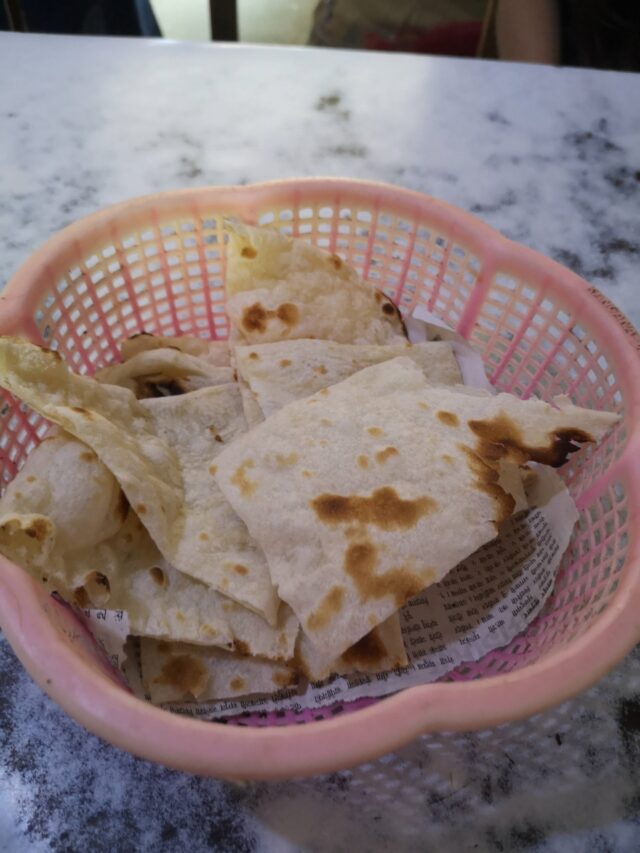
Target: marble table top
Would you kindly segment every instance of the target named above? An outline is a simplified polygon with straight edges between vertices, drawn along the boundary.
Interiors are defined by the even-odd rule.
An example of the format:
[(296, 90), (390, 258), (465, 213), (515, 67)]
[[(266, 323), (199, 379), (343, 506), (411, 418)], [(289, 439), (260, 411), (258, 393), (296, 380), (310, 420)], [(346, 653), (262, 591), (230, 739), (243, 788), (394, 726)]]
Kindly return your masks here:
[[(510, 237), (554, 257), (597, 285), (639, 326), (640, 299), (636, 281), (640, 255), (640, 76), (450, 59), (319, 50), (0, 34), (0, 284), (48, 235), (96, 208), (134, 195), (183, 186), (242, 183), (295, 175), (335, 175), (382, 180), (430, 193), (472, 211)], [(29, 680), (4, 640), (0, 640), (0, 849), (9, 851), (128, 850), (439, 850), (632, 851), (640, 847), (640, 654), (636, 652), (591, 690), (534, 719), (477, 734), (424, 737), (394, 755), (344, 773), (305, 781), (239, 787), (161, 769), (102, 743), (72, 722)]]

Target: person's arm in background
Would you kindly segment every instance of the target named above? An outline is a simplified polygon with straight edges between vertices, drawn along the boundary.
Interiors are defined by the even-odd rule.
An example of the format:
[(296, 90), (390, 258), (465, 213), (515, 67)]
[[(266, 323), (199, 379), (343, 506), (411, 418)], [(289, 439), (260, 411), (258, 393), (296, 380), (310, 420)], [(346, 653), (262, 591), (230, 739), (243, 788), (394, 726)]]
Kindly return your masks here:
[(495, 23), (498, 55), (500, 59), (515, 61), (552, 64), (559, 64), (561, 57), (560, 21), (557, 0), (497, 0), (497, 6)]

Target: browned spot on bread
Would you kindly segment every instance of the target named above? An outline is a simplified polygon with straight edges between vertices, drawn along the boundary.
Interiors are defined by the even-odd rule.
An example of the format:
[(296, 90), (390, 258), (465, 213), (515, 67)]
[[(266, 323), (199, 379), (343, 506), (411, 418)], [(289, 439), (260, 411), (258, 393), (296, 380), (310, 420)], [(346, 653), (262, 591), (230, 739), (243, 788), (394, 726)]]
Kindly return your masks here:
[(223, 577), (220, 582), (220, 588), (223, 590), (227, 590), (229, 586), (229, 582), (228, 582), (227, 578)]
[(80, 459), (84, 461), (91, 462), (97, 458), (96, 454), (92, 451), (85, 451), (80, 454)]
[(386, 314), (390, 316), (396, 314), (397, 310), (394, 305), (389, 302), (385, 302), (382, 307), (382, 311)]
[(316, 609), (307, 619), (307, 628), (314, 631), (319, 630), (327, 626), (334, 616), (339, 613), (343, 605), (345, 590), (343, 586), (334, 585), (329, 591)]
[(248, 644), (243, 641), (238, 639), (234, 639), (235, 650), (238, 654), (245, 655), (251, 655), (251, 650)]
[(385, 298), (384, 294), (381, 291), (377, 290), (375, 292), (375, 300), (379, 305)]
[(325, 366), (324, 365), (320, 365), (314, 368), (314, 372), (320, 375), (325, 375), (327, 374), (327, 370)]
[(223, 443), (223, 438), (217, 433), (215, 433), (214, 436), (214, 440), (219, 443)]
[(322, 418), (321, 417), (320, 422), (321, 425), (329, 427), (333, 425), (333, 422), (326, 418)]
[(475, 477), (474, 484), (477, 489), (487, 494), (494, 500), (496, 508), (496, 516), (493, 522), (497, 528), (512, 515), (515, 505), (515, 499), (499, 485), (499, 471), (486, 461), (476, 452), (467, 446), (460, 444), (460, 448), (466, 456), (469, 468)]
[(303, 469), (302, 471), (302, 475), (307, 478), (314, 476), (313, 472), (308, 469)]
[(329, 256), (329, 260), (332, 265), (336, 270), (340, 270), (343, 265), (343, 260), (336, 254), (334, 253)]
[(199, 534), (199, 539), (202, 541), (208, 541), (209, 539), (209, 535), (205, 532), (204, 531)]
[(453, 464), (454, 460), (452, 456), (448, 454), (443, 454), (441, 458), (443, 459), (441, 460), (448, 464)]
[(310, 504), (320, 519), (327, 524), (335, 524), (357, 522), (374, 525), (384, 530), (401, 529), (408, 529), (415, 526), (420, 518), (428, 515), (437, 509), (438, 505), (434, 499), (426, 495), (413, 499), (403, 500), (392, 487), (386, 486), (374, 491), (369, 497), (357, 495), (346, 496), (324, 493), (313, 499)]
[(230, 682), (230, 686), (232, 690), (236, 691), (240, 691), (244, 689), (246, 683), (244, 679), (236, 675)]
[(428, 411), (430, 407), (429, 406), (426, 402), (422, 401), (421, 400), (418, 404), (418, 406), (424, 410), (426, 410)]
[(82, 608), (87, 608), (90, 606), (90, 602), (89, 597), (86, 590), (83, 585), (74, 590), (73, 597), (74, 601), (77, 605)]
[(249, 332), (258, 332), (263, 333), (266, 329), (268, 319), (272, 312), (267, 312), (265, 308), (259, 303), (255, 303), (243, 310), (241, 323), (244, 329)]
[(369, 624), (373, 627), (375, 627), (378, 623), (377, 617), (373, 614), (371, 612), (368, 617)]
[(211, 464), (208, 469), (209, 472), (212, 476), (216, 474), (217, 470), (217, 466), (215, 464)]
[(383, 435), (383, 431), (380, 427), (372, 426), (374, 427), (369, 427), (368, 426), (367, 431), (371, 436), (375, 437), (379, 437)]
[(212, 638), (217, 636), (219, 632), (216, 628), (209, 624), (205, 624), (201, 626), (200, 633), (204, 635)]
[(329, 393), (329, 389), (327, 388), (323, 388), (317, 393), (321, 396), (327, 396)]
[(345, 552), (344, 565), (345, 572), (352, 578), (363, 602), (392, 596), (398, 608), (424, 588), (434, 577), (434, 571), (428, 568), (419, 574), (402, 567), (391, 569), (379, 575), (374, 572), (378, 562), (377, 548), (371, 543), (366, 541), (350, 545)]
[(455, 427), (459, 426), (459, 420), (458, 416), (454, 413), (449, 412), (444, 410), (441, 410), (436, 413), (437, 418), (444, 424), (448, 426)]
[(84, 581), (84, 588), (92, 604), (100, 607), (105, 606), (110, 597), (110, 584), (108, 578), (100, 572), (94, 571), (87, 576)]
[(196, 698), (202, 694), (208, 682), (208, 674), (205, 666), (201, 661), (188, 655), (180, 655), (170, 659), (163, 667), (159, 676), (155, 679), (154, 683), (167, 685)]
[(559, 468), (566, 461), (568, 456), (579, 449), (578, 444), (592, 442), (592, 436), (580, 429), (568, 428), (551, 431), (547, 434), (548, 444), (538, 447), (529, 446), (524, 443), (521, 429), (505, 412), (499, 412), (494, 418), (487, 420), (469, 420), (469, 427), (479, 440), (476, 450), (479, 456), (488, 461), (496, 461), (504, 458), (522, 465), (529, 460)]
[(175, 617), (178, 622), (184, 623), (185, 621), (185, 615), (180, 611), (178, 611)]
[(33, 475), (28, 475), (26, 478), (26, 482), (31, 483), (35, 482), (37, 479), (37, 477)]
[(282, 303), (275, 312), (278, 319), (288, 326), (292, 326), (296, 324), (299, 318), (299, 311), (296, 305), (289, 303)]
[(377, 632), (374, 630), (360, 639), (360, 640), (342, 654), (342, 658), (347, 664), (353, 667), (357, 670), (374, 670), (384, 661), (387, 651)]
[(295, 673), (290, 672), (284, 671), (276, 671), (271, 678), (275, 686), (282, 688), (293, 685), (297, 679)]
[(255, 492), (258, 484), (248, 478), (246, 472), (250, 469), (254, 467), (254, 462), (251, 458), (243, 461), (232, 476), (231, 479), (231, 483), (237, 487), (242, 495), (246, 497), (250, 497)]
[(32, 522), (24, 531), (27, 536), (36, 539), (36, 541), (41, 542), (51, 533), (53, 528), (51, 522), (44, 518), (35, 518)]
[(358, 466), (366, 470), (369, 466), (369, 461), (367, 456), (365, 455), (359, 455), (357, 458), (357, 462)]
[(243, 576), (247, 575), (248, 571), (247, 567), (241, 564), (234, 564), (232, 568), (233, 571), (239, 575)]
[(121, 489), (118, 497), (117, 510), (116, 510), (119, 516), (123, 522), (127, 517), (130, 505), (126, 495)]
[(232, 602), (226, 602), (222, 604), (223, 608), (226, 612), (230, 612), (234, 610), (235, 608)]
[(280, 367), (285, 368), (291, 365), (292, 363), (290, 359), (283, 359), (279, 362), (280, 366)]
[(138, 503), (134, 508), (136, 512), (138, 515), (142, 515), (146, 513), (147, 509), (144, 503)]
[(267, 310), (259, 303), (256, 303), (244, 309), (242, 316), (241, 323), (246, 331), (264, 333), (266, 330), (269, 319), (278, 318), (284, 325), (290, 327), (298, 323), (299, 313), (297, 306), (292, 303), (283, 303), (275, 310)]
[(275, 458), (278, 468), (284, 468), (289, 467), (293, 465), (297, 462), (299, 457), (297, 452), (293, 451), (286, 455), (278, 453), (275, 454)]
[(23, 498), (23, 494), (22, 492), (18, 490), (15, 494), (16, 499), (20, 500), (21, 499)]
[(149, 569), (149, 573), (153, 581), (159, 586), (163, 588), (167, 588), (167, 579), (165, 574), (160, 567), (155, 566)]
[(253, 351), (248, 354), (248, 358), (252, 360), (259, 360), (259, 355), (257, 352)]
[(240, 253), (243, 258), (250, 259), (254, 259), (257, 255), (257, 251), (254, 247), (249, 245), (244, 245)]
[(387, 461), (391, 457), (399, 455), (397, 448), (391, 446), (387, 446), (387, 447), (375, 453), (375, 457), (378, 463), (382, 464)]

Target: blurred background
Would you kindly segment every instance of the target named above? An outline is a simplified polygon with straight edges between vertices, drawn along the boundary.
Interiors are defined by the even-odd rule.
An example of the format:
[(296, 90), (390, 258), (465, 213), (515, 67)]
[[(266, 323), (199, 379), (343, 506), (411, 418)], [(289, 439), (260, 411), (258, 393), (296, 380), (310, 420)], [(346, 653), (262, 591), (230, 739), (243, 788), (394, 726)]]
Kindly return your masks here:
[(501, 59), (630, 71), (640, 70), (640, 6), (638, 0), (435, 0), (241, 0), (33, 0), (0, 0), (0, 28), (34, 32), (100, 35), (142, 36), (194, 41), (217, 41), (320, 46)]

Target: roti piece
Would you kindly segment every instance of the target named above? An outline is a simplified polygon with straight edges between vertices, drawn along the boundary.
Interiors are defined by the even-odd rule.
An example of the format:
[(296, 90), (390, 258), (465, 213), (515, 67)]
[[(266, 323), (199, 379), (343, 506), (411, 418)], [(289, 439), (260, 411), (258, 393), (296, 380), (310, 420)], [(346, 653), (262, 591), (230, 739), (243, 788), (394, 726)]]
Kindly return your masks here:
[(126, 361), (141, 352), (164, 348), (170, 348), (205, 361), (214, 366), (229, 366), (229, 350), (226, 341), (209, 341), (189, 335), (173, 337), (161, 336), (144, 332), (133, 336), (121, 343), (122, 360)]
[(325, 652), (314, 645), (304, 633), (300, 634), (296, 647), (296, 665), (310, 681), (321, 681), (333, 674), (343, 675), (355, 672), (363, 672), (370, 673), (386, 671), (407, 665), (408, 661), (401, 631), (399, 616), (395, 613), (363, 637), (353, 646), (337, 659), (331, 659)]
[(160, 642), (141, 638), (140, 653), (143, 686), (154, 704), (197, 700), (201, 702), (248, 695), (258, 693), (270, 693), (296, 683), (297, 675), (291, 666), (226, 652), (213, 648), (207, 648), (179, 643)]
[[(20, 471), (8, 486), (0, 502), (0, 510), (3, 516), (12, 514), (17, 516), (29, 514), (45, 516), (55, 525), (57, 547), (65, 550), (89, 548), (110, 537), (120, 528), (127, 511), (127, 503), (117, 482), (90, 448), (54, 427), (27, 459)], [(38, 545), (38, 536), (31, 538)]]
[[(187, 396), (137, 402), (129, 390), (70, 373), (57, 354), (16, 339), (0, 337), (0, 382), (41, 414), (86, 443), (116, 477), (128, 499), (168, 563), (261, 613), (271, 622), (275, 620), (276, 599), (262, 555), (249, 538), (245, 528), (214, 486), (212, 460), (224, 443), (245, 429), (238, 389), (230, 385), (203, 389)], [(211, 488), (205, 489), (204, 480), (210, 478)]]
[(89, 446), (117, 479), (136, 513), (140, 515), (162, 553), (170, 558), (182, 525), (184, 498), (179, 466), (174, 453), (153, 434), (153, 424), (146, 411), (129, 390), (111, 385), (103, 385), (90, 378), (70, 372), (58, 353), (41, 348), (23, 340), (4, 337), (0, 339), (0, 383), (35, 410)]
[(279, 604), (263, 554), (251, 539), (245, 525), (233, 510), (214, 480), (215, 458), (223, 448), (246, 430), (241, 398), (237, 385), (227, 384), (201, 390), (187, 395), (146, 400), (142, 404), (151, 417), (154, 432), (175, 452), (184, 486), (185, 509), (180, 536), (176, 538), (172, 558), (173, 564), (265, 617), (270, 624), (275, 625)]
[(228, 367), (214, 366), (202, 358), (195, 357), (171, 348), (160, 348), (138, 352), (126, 361), (103, 368), (96, 373), (95, 377), (99, 382), (127, 387), (139, 399), (179, 395), (205, 387), (232, 382), (234, 378), (232, 369)]
[(181, 574), (166, 564), (145, 528), (129, 507), (116, 480), (89, 447), (61, 432), (43, 441), (32, 453), (0, 501), (0, 552), (24, 568), (37, 580), (69, 601), (84, 607), (106, 607), (128, 611), (132, 630), (137, 633), (233, 647), (233, 635), (223, 608), (224, 601), (219, 594)]
[[(500, 486), (500, 462), (519, 465), (531, 460), (559, 467), (580, 442), (597, 441), (618, 419), (616, 415), (577, 408), (560, 399), (557, 409), (539, 400), (429, 386), (421, 370), (408, 358), (397, 358), (369, 368), (304, 400), (289, 404), (224, 451), (217, 459), (217, 482), (264, 552), (280, 597), (292, 607), (309, 639), (321, 651), (336, 658), (425, 587), (440, 580), (454, 566), (496, 535), (500, 526), (515, 510), (515, 498)], [(274, 494), (277, 498), (277, 524), (273, 524)]]
[(179, 572), (164, 561), (143, 525), (123, 499), (117, 481), (89, 448), (62, 432), (36, 447), (0, 502), (0, 552), (27, 570), (37, 580), (82, 607), (104, 607), (128, 611), (131, 629), (135, 634), (231, 648), (273, 659), (292, 659), (299, 625), (289, 607), (281, 605), (275, 627), (203, 584)]
[(303, 398), (345, 379), (364, 368), (403, 355), (409, 357), (419, 366), (430, 383), (452, 385), (462, 383), (462, 376), (450, 342), (416, 344), (402, 343), (388, 346), (343, 344), (321, 340), (295, 340), (252, 346), (236, 346), (234, 353), (238, 377), (245, 382), (265, 418), (292, 401)]
[(285, 339), (314, 338), (333, 340), (345, 343), (369, 343), (382, 344), (407, 340), (399, 310), (386, 295), (361, 279), (353, 268), (348, 265), (336, 254), (330, 254), (300, 239), (295, 239), (274, 231), (247, 226), (237, 222), (228, 223), (229, 241), (227, 249), (227, 312), (233, 327), (233, 340), (237, 342), (263, 343)]

